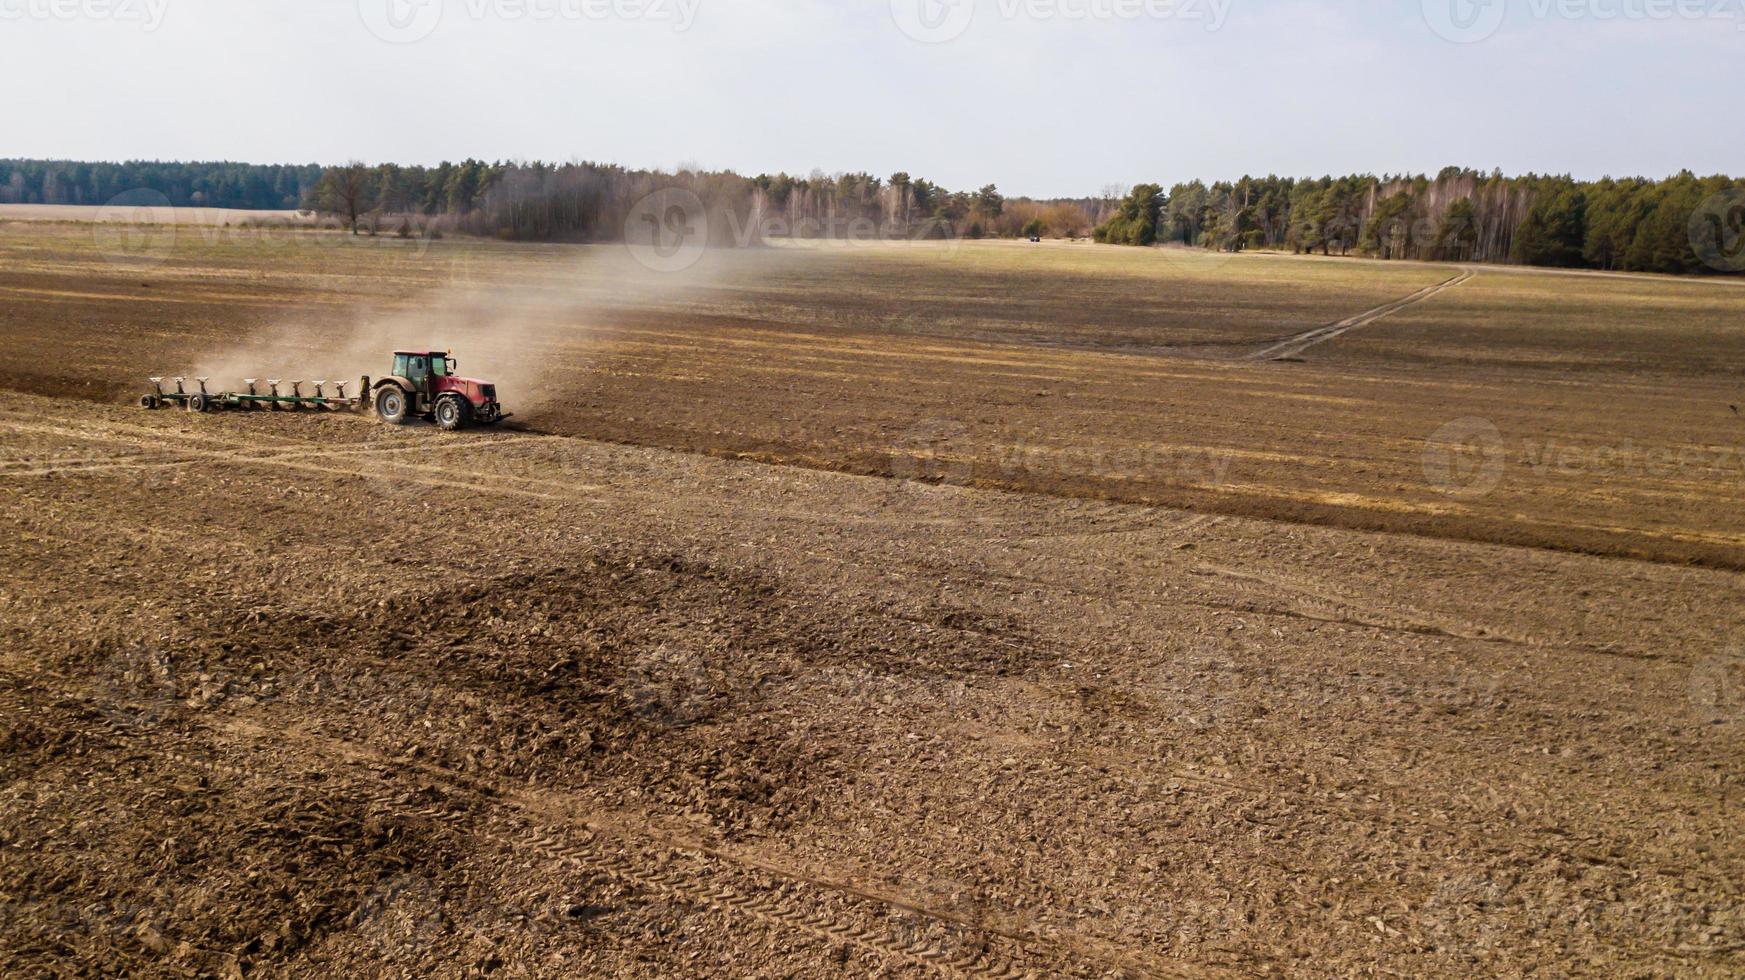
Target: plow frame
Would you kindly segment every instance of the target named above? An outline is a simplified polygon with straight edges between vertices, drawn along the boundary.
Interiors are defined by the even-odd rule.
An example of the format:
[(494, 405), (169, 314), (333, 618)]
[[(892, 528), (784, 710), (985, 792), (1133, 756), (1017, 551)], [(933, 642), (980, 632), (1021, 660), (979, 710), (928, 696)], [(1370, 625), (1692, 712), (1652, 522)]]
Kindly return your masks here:
[[(151, 377), (154, 390), (140, 398), (140, 406), (149, 410), (180, 405), (190, 412), (226, 410), (258, 410), (289, 411), (312, 409), (367, 411), (370, 407), (370, 377), (362, 376), (356, 395), (346, 395), (347, 382), (315, 381), (315, 394), (305, 394), (301, 388), (306, 382), (299, 380), (287, 382), (291, 388), (289, 395), (280, 391), (281, 382), (277, 379), (267, 380), (269, 390), (265, 393), (258, 391), (256, 379), (245, 379), (246, 391), (208, 392), (205, 378), (197, 378), (199, 391), (187, 391), (185, 377)], [(175, 382), (175, 391), (166, 391), (163, 384), (166, 380)], [(336, 392), (330, 395), (326, 389), (331, 384)]]

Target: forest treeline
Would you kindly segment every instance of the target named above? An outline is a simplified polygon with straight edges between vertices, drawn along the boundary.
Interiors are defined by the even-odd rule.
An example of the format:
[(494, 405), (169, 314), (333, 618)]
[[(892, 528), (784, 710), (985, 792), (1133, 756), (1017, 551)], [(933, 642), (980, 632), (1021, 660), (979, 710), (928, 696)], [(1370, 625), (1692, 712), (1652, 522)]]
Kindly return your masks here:
[[(1062, 235), (1088, 235), (1093, 221), (1081, 209), (1009, 201), (991, 184), (974, 191), (953, 191), (901, 171), (884, 179), (865, 173), (743, 176), (732, 172), (689, 170), (670, 172), (631, 169), (609, 164), (504, 164), (469, 160), (430, 168), (352, 164), (327, 169), (305, 199), (306, 207), (335, 215), (371, 231), (404, 231), (409, 221), (437, 219), (440, 228), (513, 240), (614, 240), (646, 216), (638, 211), (658, 192), (683, 192), (686, 208), (709, 220), (694, 223), (716, 244), (752, 244), (771, 237), (836, 238), (919, 238), (1017, 236), (1028, 224), (1045, 218)], [(663, 206), (677, 199), (663, 195)]]
[(314, 210), (335, 215), (356, 228), (374, 233), (434, 229), (521, 240), (608, 240), (621, 237), (635, 207), (653, 192), (676, 187), (695, 194), (710, 217), (708, 232), (717, 242), (746, 244), (766, 237), (952, 237), (1015, 236), (1025, 233), (1074, 237), (1089, 235), (1095, 216), (1079, 202), (1007, 201), (992, 184), (973, 191), (954, 191), (902, 172), (881, 179), (866, 173), (744, 176), (731, 172), (638, 170), (607, 164), (492, 163), (472, 159), (430, 167), (397, 165), (265, 166), (231, 163), (86, 163), (70, 161), (0, 160), (0, 203), (102, 205), (118, 198), (138, 204), (140, 190), (162, 194), (170, 206)]
[(1503, 262), (1543, 266), (1678, 273), (1740, 271), (1745, 250), (1745, 180), (1719, 176), (1700, 178), (1687, 171), (1661, 181), (1638, 178), (1579, 181), (1567, 176), (1512, 176), (1450, 167), (1435, 176), (1354, 176), (1307, 179), (1245, 177), (1233, 182), (1177, 184), (1166, 191), (1156, 183), (1136, 186), (1094, 230), (1099, 241), (1143, 245), (1174, 242), (1220, 250), (1267, 249), (1422, 260)]
[(227, 162), (178, 162), (136, 161), (120, 163), (49, 160), (0, 159), (0, 203), (80, 205), (101, 206), (129, 193), (154, 192), (176, 207), (212, 207), (264, 210), (298, 209), (323, 175), (320, 165), (262, 165)]
[(1301, 179), (1269, 176), (1211, 183), (1145, 184), (1091, 198), (1042, 200), (1004, 197), (994, 185), (955, 191), (902, 171), (882, 178), (865, 173), (743, 176), (729, 171), (653, 171), (594, 163), (545, 164), (469, 160), (430, 167), (355, 163), (339, 166), (161, 162), (98, 163), (0, 159), (0, 203), (102, 204), (141, 190), (159, 193), (173, 206), (317, 210), (337, 217), (359, 232), (413, 234), (456, 232), (516, 240), (615, 241), (641, 218), (636, 209), (654, 193), (678, 188), (709, 220), (697, 223), (716, 244), (752, 244), (768, 238), (1094, 236), (1100, 241), (1140, 245), (1167, 243), (1227, 251), (1262, 249), (1429, 260), (1487, 262), (1661, 272), (1738, 271), (1745, 246), (1745, 180), (1682, 173), (1665, 179), (1626, 178), (1579, 181), (1567, 176), (1518, 176), (1451, 167), (1434, 176), (1358, 175)]

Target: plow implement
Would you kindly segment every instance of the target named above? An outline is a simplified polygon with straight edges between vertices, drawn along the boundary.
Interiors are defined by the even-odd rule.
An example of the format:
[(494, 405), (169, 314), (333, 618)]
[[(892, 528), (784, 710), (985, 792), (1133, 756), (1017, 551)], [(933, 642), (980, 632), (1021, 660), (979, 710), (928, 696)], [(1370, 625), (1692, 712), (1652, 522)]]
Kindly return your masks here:
[[(280, 411), (306, 409), (348, 410), (361, 411), (370, 408), (370, 378), (364, 375), (360, 380), (356, 396), (349, 396), (346, 391), (348, 382), (266, 380), (266, 392), (259, 391), (257, 379), (245, 379), (246, 391), (210, 391), (207, 386), (208, 378), (194, 378), (198, 391), (186, 391), (187, 378), (150, 378), (154, 391), (140, 397), (139, 405), (147, 410), (168, 407), (182, 407), (191, 412), (226, 410), (265, 410)], [(165, 381), (174, 382), (175, 391), (165, 390)], [(302, 386), (307, 383), (313, 385), (312, 393), (305, 393)], [(281, 391), (281, 385), (289, 385), (289, 392)], [(330, 394), (327, 389), (331, 383), (334, 390)]]
[[(257, 379), (244, 379), (245, 390), (211, 391), (206, 377), (192, 378), (199, 390), (188, 391), (188, 377), (150, 377), (153, 389), (138, 400), (143, 409), (181, 407), (190, 412), (237, 410), (295, 411), (300, 410), (352, 411), (366, 412), (373, 408), (381, 422), (400, 426), (415, 417), (429, 420), (450, 432), (470, 424), (491, 425), (509, 417), (498, 400), (496, 386), (491, 382), (455, 375), (456, 361), (448, 351), (427, 349), (394, 351), (391, 374), (374, 381), (366, 374), (360, 378), (355, 396), (347, 393), (347, 382), (266, 379), (264, 392)], [(174, 384), (174, 391), (166, 389), (166, 381)]]

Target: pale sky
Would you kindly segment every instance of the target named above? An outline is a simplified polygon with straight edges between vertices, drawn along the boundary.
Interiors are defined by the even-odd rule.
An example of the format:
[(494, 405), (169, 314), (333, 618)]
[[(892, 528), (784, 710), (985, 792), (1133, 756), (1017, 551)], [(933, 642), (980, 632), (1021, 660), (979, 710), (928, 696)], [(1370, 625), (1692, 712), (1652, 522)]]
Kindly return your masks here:
[(1428, 171), (1450, 164), (1577, 175), (1745, 172), (1745, 129), (1739, 104), (1745, 61), (1745, 0), (628, 0), (0, 0), (0, 156), (432, 163), (449, 158), (591, 160), (664, 168), (687, 164), (741, 171), (906, 171), (960, 190), (995, 181), (1006, 194), (1090, 195), (1109, 184), (1266, 174)]

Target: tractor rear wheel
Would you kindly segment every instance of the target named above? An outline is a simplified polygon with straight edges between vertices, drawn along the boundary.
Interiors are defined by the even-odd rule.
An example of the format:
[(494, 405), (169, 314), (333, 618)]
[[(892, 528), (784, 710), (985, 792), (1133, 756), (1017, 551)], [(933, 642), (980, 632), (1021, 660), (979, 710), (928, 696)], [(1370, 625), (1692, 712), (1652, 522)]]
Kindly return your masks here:
[(408, 399), (406, 393), (395, 384), (387, 384), (378, 390), (375, 397), (375, 407), (378, 418), (386, 424), (397, 425), (405, 424), (408, 418)]
[(460, 429), (464, 424), (468, 416), (467, 405), (459, 396), (449, 395), (438, 399), (433, 413), (437, 425), (445, 431), (454, 431)]

